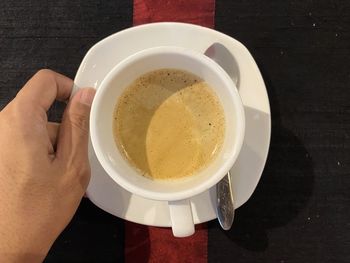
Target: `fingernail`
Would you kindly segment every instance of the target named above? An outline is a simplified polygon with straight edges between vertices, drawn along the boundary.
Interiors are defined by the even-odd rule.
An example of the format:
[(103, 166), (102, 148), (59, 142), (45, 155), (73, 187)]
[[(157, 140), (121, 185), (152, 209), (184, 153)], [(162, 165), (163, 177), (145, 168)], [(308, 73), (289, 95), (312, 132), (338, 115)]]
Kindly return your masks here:
[(85, 88), (87, 89), (83, 89), (80, 95), (79, 102), (86, 105), (91, 106), (93, 99), (95, 95), (95, 89), (91, 88)]

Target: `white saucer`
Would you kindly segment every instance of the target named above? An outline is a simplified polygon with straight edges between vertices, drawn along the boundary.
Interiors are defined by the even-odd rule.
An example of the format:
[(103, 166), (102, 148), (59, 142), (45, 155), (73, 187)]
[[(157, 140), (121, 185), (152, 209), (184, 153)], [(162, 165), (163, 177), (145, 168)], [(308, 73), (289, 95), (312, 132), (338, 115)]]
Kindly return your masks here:
[[(220, 43), (232, 54), (239, 70), (239, 89), (245, 109), (246, 121), (246, 131), (244, 144), (237, 161), (231, 171), (235, 204), (235, 208), (239, 207), (249, 199), (255, 189), (260, 178), (266, 161), (270, 142), (271, 124), (269, 102), (265, 86), (257, 65), (247, 49), (241, 43), (226, 35), (210, 29), (193, 25), (178, 23), (155, 23), (135, 27), (119, 32), (104, 39), (92, 47), (86, 55), (79, 68), (74, 83), (79, 87), (98, 87), (105, 75), (119, 62), (133, 53), (147, 48), (164, 45), (179, 46), (189, 48), (203, 53), (214, 43)], [(171, 226), (167, 202), (148, 200), (132, 194), (124, 190), (109, 177), (100, 165), (90, 143), (89, 148), (89, 156), (92, 172), (91, 180), (87, 190), (87, 196), (93, 203), (102, 209), (118, 217), (141, 224), (166, 227)], [(215, 199), (215, 187), (191, 199), (194, 220), (196, 224), (209, 221), (216, 218)]]

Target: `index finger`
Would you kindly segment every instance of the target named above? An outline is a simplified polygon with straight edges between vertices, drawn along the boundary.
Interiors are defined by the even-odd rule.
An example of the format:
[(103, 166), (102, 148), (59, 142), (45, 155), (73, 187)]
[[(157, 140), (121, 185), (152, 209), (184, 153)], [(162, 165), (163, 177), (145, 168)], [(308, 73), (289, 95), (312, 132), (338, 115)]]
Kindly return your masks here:
[(29, 101), (35, 105), (39, 105), (47, 111), (56, 99), (62, 101), (68, 100), (70, 96), (72, 90), (73, 84), (73, 80), (63, 75), (48, 69), (42, 69), (37, 72), (24, 86), (18, 94), (17, 98), (21, 100), (25, 100)]

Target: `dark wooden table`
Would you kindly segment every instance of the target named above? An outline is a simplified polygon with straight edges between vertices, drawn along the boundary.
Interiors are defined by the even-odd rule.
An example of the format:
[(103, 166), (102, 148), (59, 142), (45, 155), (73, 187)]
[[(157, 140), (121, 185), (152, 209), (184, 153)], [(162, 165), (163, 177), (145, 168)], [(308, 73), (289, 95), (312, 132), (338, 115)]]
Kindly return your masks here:
[[(216, 29), (236, 38), (248, 47), (260, 67), (267, 86), (272, 112), (272, 138), (270, 152), (264, 173), (256, 191), (251, 199), (239, 209), (232, 230), (228, 232), (222, 231), (216, 221), (209, 223), (209, 242), (208, 246), (209, 262), (350, 262), (350, 62), (350, 2), (346, 0), (318, 0), (269, 1), (253, 0), (238, 1), (216, 0)], [(106, 1), (47, 1), (1, 0), (0, 5), (0, 109), (8, 103), (31, 75), (41, 68), (51, 68), (73, 78), (84, 55), (94, 43), (111, 34), (132, 25), (132, 0)], [(49, 253), (46, 262), (115, 262), (123, 260), (123, 221), (103, 212), (88, 201), (84, 200), (72, 222), (59, 238)], [(55, 104), (49, 114), (51, 120), (59, 121), (63, 110), (62, 104)]]

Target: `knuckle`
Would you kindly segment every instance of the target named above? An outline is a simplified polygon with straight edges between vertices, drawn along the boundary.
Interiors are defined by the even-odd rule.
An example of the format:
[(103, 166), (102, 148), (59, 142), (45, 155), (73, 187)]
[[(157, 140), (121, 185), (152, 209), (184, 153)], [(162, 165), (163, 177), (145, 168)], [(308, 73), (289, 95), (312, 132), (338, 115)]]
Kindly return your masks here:
[(52, 70), (48, 69), (40, 69), (39, 72), (38, 70), (34, 76), (38, 78), (50, 78), (54, 76), (54, 72)]
[(31, 112), (32, 105), (28, 103), (23, 103), (15, 101), (14, 100), (13, 107), (13, 114), (18, 115), (16, 116), (20, 117), (24, 116)]
[(36, 79), (40, 80), (41, 83), (45, 83), (47, 85), (52, 84), (56, 84), (56, 73), (53, 71), (49, 69), (39, 69), (41, 70), (37, 71), (33, 78)]
[(70, 171), (73, 175), (75, 177), (81, 178), (82, 177), (89, 177), (90, 173), (90, 167), (87, 165), (83, 164), (81, 165), (72, 165)]
[(11, 115), (11, 119), (18, 123), (28, 124), (33, 125), (33, 123), (40, 123), (45, 122), (47, 121), (47, 117), (46, 112), (45, 112), (39, 109), (41, 108), (29, 102), (18, 101), (14, 101), (12, 105), (11, 106), (11, 110), (9, 114)]
[(66, 181), (67, 184), (72, 186), (73, 187), (78, 184), (79, 185), (83, 186), (83, 188), (86, 188), (89, 182), (91, 173), (90, 166), (87, 164), (79, 165), (73, 164), (69, 169), (69, 177), (70, 179), (67, 183)]
[(89, 130), (89, 120), (87, 116), (81, 114), (71, 113), (69, 116), (69, 120), (72, 126), (73, 127), (78, 129), (82, 131), (87, 133)]
[(12, 111), (10, 111), (10, 120), (11, 118), (14, 122), (15, 123), (25, 125), (29, 124), (34, 114), (34, 107), (31, 105), (26, 104), (28, 103), (20, 103), (14, 102), (12, 106)]

